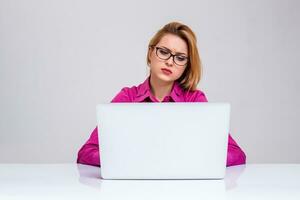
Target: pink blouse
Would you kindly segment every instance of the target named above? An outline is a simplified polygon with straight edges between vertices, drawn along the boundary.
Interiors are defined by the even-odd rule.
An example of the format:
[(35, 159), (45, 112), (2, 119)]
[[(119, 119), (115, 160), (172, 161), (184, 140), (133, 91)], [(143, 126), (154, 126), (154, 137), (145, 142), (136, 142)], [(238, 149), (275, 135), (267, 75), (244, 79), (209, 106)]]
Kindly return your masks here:
[[(150, 75), (143, 83), (137, 86), (130, 87), (125, 87), (113, 98), (112, 103), (117, 102), (160, 102), (152, 95), (150, 87)], [(96, 127), (91, 134), (89, 139), (87, 141), (81, 148), (78, 153), (77, 163), (100, 166), (99, 144), (98, 143), (98, 127)], [(207, 102), (207, 99), (205, 95), (202, 91), (198, 90), (188, 92), (182, 89), (178, 82), (174, 82), (172, 89), (170, 94), (164, 98), (162, 102)], [(236, 165), (245, 164), (246, 160), (246, 156), (242, 149), (238, 145), (231, 136), (232, 135), (228, 134), (228, 139), (227, 162), (227, 166), (231, 166)]]

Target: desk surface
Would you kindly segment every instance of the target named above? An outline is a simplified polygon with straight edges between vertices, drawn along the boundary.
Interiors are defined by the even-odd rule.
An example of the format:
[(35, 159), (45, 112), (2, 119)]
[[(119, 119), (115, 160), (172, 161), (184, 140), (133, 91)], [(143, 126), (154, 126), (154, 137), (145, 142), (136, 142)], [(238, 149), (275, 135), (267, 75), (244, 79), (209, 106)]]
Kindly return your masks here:
[(295, 199), (300, 200), (300, 164), (251, 164), (231, 167), (227, 168), (225, 179), (221, 180), (104, 180), (100, 179), (100, 175), (99, 168), (85, 165), (69, 164), (0, 164), (0, 199), (88, 199), (86, 200), (95, 199), (101, 200), (112, 199), (165, 199), (203, 199)]

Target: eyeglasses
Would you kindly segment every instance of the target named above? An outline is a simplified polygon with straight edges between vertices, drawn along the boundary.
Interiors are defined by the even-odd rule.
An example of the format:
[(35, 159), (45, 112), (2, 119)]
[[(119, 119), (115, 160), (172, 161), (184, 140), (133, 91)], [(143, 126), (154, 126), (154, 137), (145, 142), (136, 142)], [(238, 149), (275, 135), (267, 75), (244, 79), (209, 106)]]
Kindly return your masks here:
[(171, 57), (173, 57), (173, 62), (177, 65), (181, 66), (185, 66), (188, 62), (188, 57), (184, 56), (185, 55), (176, 54), (172, 54), (169, 49), (161, 47), (155, 47), (156, 51), (156, 53), (157, 57), (163, 60), (167, 60)]

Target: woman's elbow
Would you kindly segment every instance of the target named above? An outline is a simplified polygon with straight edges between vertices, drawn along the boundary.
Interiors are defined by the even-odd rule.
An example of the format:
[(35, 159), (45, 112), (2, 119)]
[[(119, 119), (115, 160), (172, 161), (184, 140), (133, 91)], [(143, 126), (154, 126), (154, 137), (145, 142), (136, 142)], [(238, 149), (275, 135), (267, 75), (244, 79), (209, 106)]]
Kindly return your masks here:
[(227, 155), (227, 165), (226, 165), (227, 167), (231, 166), (238, 165), (246, 164), (246, 156), (245, 152), (241, 149), (240, 148), (236, 148), (234, 149), (229, 149)]
[(100, 166), (100, 162), (99, 149), (97, 148), (81, 148), (78, 153), (77, 156), (77, 163), (83, 164), (96, 166)]

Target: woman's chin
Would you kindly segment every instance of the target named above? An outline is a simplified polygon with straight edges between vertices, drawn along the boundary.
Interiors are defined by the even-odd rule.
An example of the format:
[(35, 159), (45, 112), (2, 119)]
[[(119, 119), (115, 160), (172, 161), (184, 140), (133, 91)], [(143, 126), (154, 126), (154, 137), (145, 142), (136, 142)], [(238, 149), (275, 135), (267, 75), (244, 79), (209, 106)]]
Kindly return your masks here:
[(159, 74), (157, 77), (162, 81), (169, 82), (173, 82), (174, 80), (174, 79), (171, 75)]

